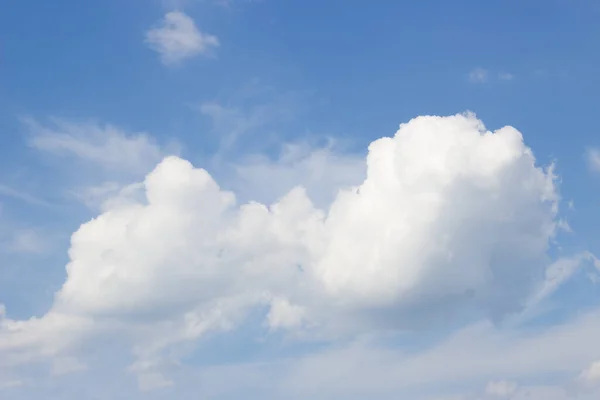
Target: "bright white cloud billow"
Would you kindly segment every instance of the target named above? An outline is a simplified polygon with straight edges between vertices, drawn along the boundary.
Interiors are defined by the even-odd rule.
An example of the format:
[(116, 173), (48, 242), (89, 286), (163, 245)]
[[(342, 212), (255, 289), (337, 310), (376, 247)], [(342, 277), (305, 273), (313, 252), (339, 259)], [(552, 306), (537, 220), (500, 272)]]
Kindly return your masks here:
[[(318, 338), (349, 337), (366, 332), (412, 328), (432, 323), (446, 325), (450, 316), (501, 320), (511, 313), (520, 312), (545, 284), (549, 245), (558, 226), (558, 195), (552, 170), (539, 167), (519, 132), (510, 126), (490, 133), (473, 114), (444, 117), (420, 117), (401, 125), (396, 135), (371, 142), (366, 160), (366, 176), (358, 186), (342, 188), (327, 208), (317, 207), (303, 188), (293, 188), (271, 206), (256, 202), (238, 204), (234, 193), (222, 190), (209, 173), (176, 156), (163, 159), (139, 185), (132, 185), (113, 202), (106, 202), (100, 215), (81, 226), (72, 236), (66, 279), (50, 311), (40, 319), (17, 321), (4, 317), (0, 331), (0, 353), (5, 363), (15, 364), (36, 358), (69, 354), (78, 340), (92, 340), (97, 332), (118, 334), (129, 342), (135, 362), (130, 367), (145, 388), (172, 384), (161, 373), (169, 363), (177, 363), (189, 344), (208, 334), (231, 331), (243, 323), (250, 313), (262, 310), (261, 317), (269, 328)], [(528, 341), (518, 349), (491, 333), (484, 338), (458, 336), (443, 349), (445, 357), (460, 359), (471, 370), (483, 367), (456, 350), (472, 344), (474, 355), (487, 351), (492, 358), (510, 354), (527, 365)], [(391, 362), (398, 376), (432, 373), (431, 364), (443, 362), (432, 355), (411, 356), (412, 364), (399, 364), (379, 352), (381, 366)], [(325, 169), (334, 168), (337, 161), (348, 162), (345, 158), (326, 158)], [(453, 367), (452, 374), (468, 373), (463, 369)], [(488, 351), (495, 344), (506, 352)], [(570, 366), (582, 360), (579, 352)], [(504, 368), (494, 371), (508, 377)]]
[(201, 54), (208, 54), (215, 48), (219, 46), (219, 41), (216, 36), (201, 32), (197, 27), (193, 19), (181, 11), (172, 11), (165, 15), (161, 25), (146, 32), (146, 41), (150, 48), (159, 53), (163, 63), (168, 65), (177, 64), (185, 60)]

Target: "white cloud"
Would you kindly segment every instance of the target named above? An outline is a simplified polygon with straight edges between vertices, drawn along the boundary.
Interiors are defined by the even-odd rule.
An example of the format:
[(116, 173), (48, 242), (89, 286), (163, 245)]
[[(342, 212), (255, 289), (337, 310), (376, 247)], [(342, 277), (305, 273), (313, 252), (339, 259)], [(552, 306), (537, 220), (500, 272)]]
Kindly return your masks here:
[(72, 314), (68, 315), (53, 311), (50, 311), (41, 318), (33, 317), (27, 320), (14, 320), (7, 317), (5, 313), (0, 313), (0, 352), (3, 356), (0, 360), (0, 369), (62, 355), (68, 349), (77, 345), (84, 334), (91, 331), (94, 322), (89, 319)]
[(489, 71), (485, 69), (478, 67), (479, 68), (475, 68), (469, 72), (468, 77), (470, 82), (475, 83), (483, 83), (487, 82), (489, 75)]
[[(211, 377), (211, 381), (218, 382), (226, 377), (241, 376), (256, 370), (259, 374), (252, 382), (265, 382), (260, 393), (269, 394), (268, 398), (282, 398), (286, 393), (291, 394), (293, 399), (312, 398), (322, 399), (337, 398), (361, 399), (371, 396), (384, 399), (394, 399), (408, 397), (406, 393), (414, 395), (416, 388), (435, 388), (439, 391), (448, 393), (448, 389), (458, 384), (469, 387), (483, 387), (483, 393), (474, 396), (467, 393), (459, 398), (467, 400), (497, 399), (500, 394), (506, 398), (544, 400), (549, 398), (563, 400), (589, 398), (584, 394), (568, 393), (569, 383), (564, 384), (581, 365), (585, 365), (598, 354), (600, 350), (590, 345), (600, 333), (600, 320), (598, 310), (557, 327), (549, 328), (543, 332), (511, 331), (499, 331), (488, 324), (473, 325), (462, 329), (441, 342), (419, 351), (414, 351), (401, 345), (385, 346), (357, 341), (345, 346), (334, 346), (326, 350), (283, 361), (274, 361), (266, 365), (247, 364), (231, 366), (227, 368), (208, 367), (192, 378), (206, 382), (197, 375)], [(523, 384), (513, 388), (510, 380), (506, 383), (484, 384), (493, 376), (509, 376), (511, 380), (517, 378), (533, 383), (545, 375), (553, 375), (552, 387), (534, 387)], [(218, 393), (226, 399), (227, 388)], [(263, 375), (275, 378), (271, 380), (261, 380)], [(571, 349), (567, 355), (564, 351), (565, 347)]]
[(471, 83), (478, 84), (483, 84), (495, 79), (502, 81), (510, 81), (514, 79), (514, 75), (508, 72), (494, 72), (484, 68), (478, 67), (471, 70), (468, 75), (468, 79)]
[(62, 119), (52, 118), (49, 125), (44, 125), (32, 119), (23, 120), (30, 133), (29, 142), (31, 146), (41, 151), (48, 152), (60, 156), (68, 156), (112, 170), (140, 172), (145, 171), (161, 159), (164, 155), (158, 144), (145, 133), (138, 133), (130, 134), (114, 126), (89, 123), (74, 122)]
[[(358, 332), (412, 327), (439, 319), (439, 315), (464, 315), (500, 319), (510, 312), (518, 312), (538, 286), (547, 262), (546, 252), (556, 229), (558, 197), (552, 171), (536, 167), (532, 151), (524, 145), (521, 134), (510, 126), (489, 133), (472, 114), (443, 117), (420, 117), (401, 125), (394, 137), (383, 138), (371, 143), (366, 161), (366, 177), (360, 186), (341, 190), (327, 209), (316, 208), (303, 189), (295, 188), (270, 206), (253, 201), (238, 206), (233, 193), (222, 190), (207, 172), (177, 157), (167, 157), (139, 184), (120, 194), (118, 201), (105, 203), (102, 214), (81, 226), (72, 236), (66, 279), (48, 315), (27, 321), (1, 320), (0, 349), (13, 362), (68, 352), (75, 338), (83, 339), (94, 331), (112, 332), (131, 341), (136, 360), (130, 369), (139, 376), (141, 386), (171, 382), (160, 373), (173, 356), (206, 333), (228, 331), (240, 325), (252, 309), (271, 307), (265, 317), (272, 327), (293, 329), (306, 323), (315, 335), (351, 335)], [(422, 363), (417, 359), (413, 369), (400, 368), (397, 376), (412, 376), (431, 364), (426, 354)], [(456, 349), (477, 345), (476, 341), (460, 342), (448, 355), (466, 361)], [(502, 358), (505, 354), (489, 354)]]
[[(588, 263), (596, 268), (600, 265), (600, 261), (591, 252), (583, 252), (570, 257), (560, 258), (548, 266), (544, 273), (544, 279), (528, 300), (528, 310), (534, 312), (537, 305), (545, 299), (550, 297), (553, 293), (565, 283), (570, 280), (573, 275)], [(528, 317), (527, 312), (520, 315), (520, 317)], [(560, 220), (557, 226), (560, 226)]]
[[(323, 389), (337, 384), (333, 376), (338, 372), (333, 365), (348, 365), (343, 375), (338, 377), (343, 382), (351, 382), (356, 386), (347, 388), (350, 393), (358, 387), (365, 386), (373, 387), (385, 383), (388, 392), (419, 386), (444, 385), (456, 382), (475, 382), (494, 376), (520, 377), (530, 380), (545, 374), (570, 374), (596, 357), (600, 350), (589, 349), (600, 329), (600, 318), (597, 310), (566, 324), (538, 333), (511, 331), (498, 331), (488, 324), (474, 325), (461, 330), (442, 342), (415, 354), (404, 349), (390, 349), (385, 347), (358, 344), (348, 348), (308, 356), (297, 362), (284, 385), (295, 381), (302, 385), (313, 388), (317, 380), (323, 383)], [(570, 354), (565, 354), (560, 346), (568, 346)], [(394, 379), (401, 375), (403, 380)]]
[[(168, 154), (176, 154), (180, 150), (175, 142), (162, 146), (154, 139), (146, 133), (132, 133), (118, 127), (107, 124), (73, 121), (57, 118), (51, 118), (48, 124), (43, 124), (33, 118), (23, 119), (23, 123), (28, 130), (28, 138), (30, 146), (44, 153), (69, 160), (68, 169), (74, 181), (71, 188), (67, 189), (68, 195), (82, 202), (93, 209), (99, 208), (106, 199), (115, 195), (133, 179), (139, 179)], [(20, 195), (19, 197), (29, 201), (36, 200)]]
[(600, 172), (600, 150), (596, 148), (589, 148), (586, 152), (585, 157), (589, 167), (591, 171), (596, 172)]
[[(197, 397), (199, 393), (217, 398), (236, 399), (242, 393), (251, 398), (280, 399), (355, 399), (374, 398), (388, 400), (403, 398), (446, 400), (492, 400), (500, 398), (492, 394), (510, 393), (511, 382), (518, 380), (519, 384), (508, 398), (512, 400), (597, 400), (598, 391), (581, 391), (570, 383), (579, 370), (600, 354), (600, 349), (593, 345), (600, 332), (599, 309), (559, 325), (531, 331), (526, 328), (503, 330), (486, 323), (471, 325), (434, 344), (415, 349), (406, 341), (407, 335), (398, 335), (393, 342), (388, 335), (384, 339), (386, 344), (362, 338), (343, 344), (337, 343), (331, 346), (296, 356), (263, 361), (221, 365), (209, 365), (198, 368), (188, 368), (174, 376), (181, 394), (193, 392)], [(499, 376), (507, 377), (506, 385), (495, 384), (496, 391), (486, 384)]]
[(173, 11), (166, 14), (160, 26), (150, 30), (146, 34), (146, 41), (151, 49), (159, 53), (164, 64), (170, 65), (179, 63), (185, 60), (201, 54), (209, 54), (215, 48), (219, 46), (219, 41), (216, 36), (203, 33), (199, 31), (193, 19), (181, 11)]

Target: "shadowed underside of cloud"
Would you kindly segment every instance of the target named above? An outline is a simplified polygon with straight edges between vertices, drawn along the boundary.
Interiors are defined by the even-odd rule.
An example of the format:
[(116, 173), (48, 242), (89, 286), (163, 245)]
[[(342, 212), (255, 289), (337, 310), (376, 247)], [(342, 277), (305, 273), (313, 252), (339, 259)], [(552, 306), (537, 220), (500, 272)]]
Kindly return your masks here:
[[(558, 228), (558, 195), (552, 168), (540, 168), (519, 132), (510, 126), (490, 133), (472, 113), (447, 117), (418, 117), (401, 126), (394, 136), (377, 140), (369, 145), (364, 182), (340, 190), (328, 208), (316, 207), (303, 188), (295, 187), (270, 206), (257, 202), (237, 204), (235, 194), (221, 189), (209, 173), (178, 157), (165, 157), (141, 183), (117, 194), (96, 218), (82, 225), (72, 236), (66, 280), (49, 312), (41, 318), (18, 322), (0, 315), (0, 366), (73, 354), (73, 344), (91, 341), (100, 333), (128, 339), (135, 359), (129, 370), (137, 374), (141, 385), (149, 388), (172, 383), (159, 374), (170, 363), (176, 362), (202, 335), (234, 330), (259, 309), (270, 332), (281, 330), (291, 337), (324, 340), (355, 337), (363, 333), (450, 325), (450, 320), (472, 321), (483, 318), (498, 322), (520, 311), (550, 285), (546, 282), (549, 246)], [(427, 369), (430, 361), (426, 353), (415, 364)], [(398, 375), (410, 372), (399, 367)]]

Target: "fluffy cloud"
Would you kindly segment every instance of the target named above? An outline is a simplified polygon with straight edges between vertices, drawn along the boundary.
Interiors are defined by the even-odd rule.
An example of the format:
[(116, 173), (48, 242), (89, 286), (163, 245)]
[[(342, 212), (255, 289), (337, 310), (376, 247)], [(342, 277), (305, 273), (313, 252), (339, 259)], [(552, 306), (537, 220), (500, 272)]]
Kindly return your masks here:
[(243, 322), (251, 310), (264, 309), (266, 323), (276, 329), (304, 330), (306, 334), (347, 335), (376, 328), (393, 329), (444, 320), (441, 316), (490, 317), (497, 320), (522, 309), (544, 278), (548, 246), (556, 230), (558, 197), (551, 169), (540, 169), (520, 133), (510, 126), (490, 133), (475, 116), (470, 114), (447, 117), (420, 117), (401, 125), (396, 135), (372, 142), (366, 161), (366, 177), (360, 185), (341, 189), (327, 210), (316, 207), (302, 188), (294, 188), (270, 206), (255, 202), (237, 205), (235, 194), (221, 189), (208, 172), (177, 157), (166, 157), (144, 180), (105, 205), (103, 213), (80, 227), (72, 236), (66, 282), (56, 296), (51, 312), (40, 318), (27, 321), (2, 320), (0, 350), (7, 354), (6, 360), (29, 359), (35, 355), (49, 357), (67, 352), (70, 345), (96, 332), (119, 332), (134, 344), (132, 351), (136, 360), (129, 370), (139, 375), (141, 386), (163, 386), (170, 383), (158, 372), (180, 352), (174, 350), (206, 334), (231, 330)]
[(146, 34), (146, 41), (150, 48), (159, 53), (164, 64), (170, 65), (179, 63), (185, 60), (201, 54), (209, 54), (211, 50), (219, 46), (219, 41), (216, 36), (200, 32), (197, 27), (193, 19), (181, 11), (173, 11), (166, 14), (160, 26), (150, 30)]
[(345, 302), (357, 302), (363, 305), (411, 304), (474, 299), (500, 312), (517, 309), (531, 282), (528, 277), (541, 272), (542, 259), (555, 228), (556, 195), (552, 174), (535, 167), (533, 155), (523, 144), (521, 134), (512, 128), (504, 128), (494, 133), (485, 132), (480, 122), (472, 116), (457, 116), (448, 118), (422, 117), (402, 126), (394, 138), (383, 138), (370, 145), (367, 160), (367, 178), (357, 190), (340, 193), (328, 213), (324, 226), (326, 240), (320, 240), (315, 269), (327, 291)]
[(75, 347), (82, 335), (91, 331), (94, 322), (88, 318), (51, 311), (40, 318), (33, 317), (25, 321), (12, 320), (6, 316), (5, 308), (1, 305), (0, 310), (0, 352), (3, 356), (0, 360), (0, 368), (13, 366), (49, 358), (53, 358), (60, 355), (69, 348)]

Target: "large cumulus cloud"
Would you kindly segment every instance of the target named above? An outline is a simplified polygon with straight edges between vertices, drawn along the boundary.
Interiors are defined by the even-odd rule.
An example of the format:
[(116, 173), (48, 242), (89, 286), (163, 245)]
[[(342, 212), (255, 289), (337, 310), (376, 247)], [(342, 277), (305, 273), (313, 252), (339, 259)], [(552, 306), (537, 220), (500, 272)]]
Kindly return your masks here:
[(490, 133), (474, 115), (463, 114), (447, 117), (419, 117), (401, 126), (394, 136), (380, 139), (369, 145), (366, 178), (361, 185), (341, 189), (328, 208), (317, 208), (302, 188), (296, 187), (271, 206), (255, 202), (238, 205), (234, 194), (219, 187), (208, 172), (176, 157), (165, 158), (139, 185), (131, 186), (105, 204), (102, 214), (81, 226), (72, 236), (66, 280), (48, 314), (39, 320), (23, 321), (2, 320), (0, 351), (10, 352), (17, 335), (46, 327), (56, 329), (56, 320), (77, 321), (82, 338), (97, 330), (122, 331), (130, 335), (137, 360), (131, 369), (146, 377), (162, 364), (165, 348), (192, 341), (208, 331), (233, 329), (244, 321), (250, 310), (260, 309), (269, 328), (297, 332), (349, 334), (377, 322), (388, 329), (437, 318), (441, 312), (456, 312), (498, 319), (520, 310), (544, 275), (548, 247), (557, 227), (558, 197), (552, 170), (537, 166), (533, 155), (519, 132), (510, 126)]

